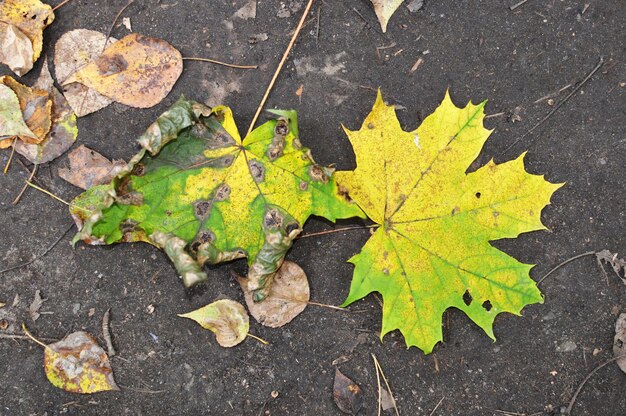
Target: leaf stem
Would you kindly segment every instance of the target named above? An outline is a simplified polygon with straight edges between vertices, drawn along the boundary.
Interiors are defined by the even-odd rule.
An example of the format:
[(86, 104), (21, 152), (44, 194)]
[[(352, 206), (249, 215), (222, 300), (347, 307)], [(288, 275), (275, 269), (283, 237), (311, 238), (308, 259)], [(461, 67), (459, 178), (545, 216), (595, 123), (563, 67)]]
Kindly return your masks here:
[(265, 345), (269, 345), (270, 343), (267, 341), (248, 332), (247, 337), (251, 337), (251, 338), (255, 339), (261, 343)]
[(590, 251), (575, 256), (568, 259), (559, 264), (547, 273), (537, 282), (537, 286), (539, 285), (548, 277), (554, 272), (563, 266), (577, 259), (587, 256), (591, 255), (595, 255), (597, 253), (594, 251)]
[(232, 68), (243, 69), (257, 69), (259, 65), (245, 65), (233, 64), (220, 61), (208, 58), (194, 57), (184, 57), (181, 59), (191, 61), (199, 61), (212, 63)]
[(15, 151), (15, 146), (17, 138), (17, 135), (13, 140), (12, 145), (12, 149), (8, 160), (3, 171), (3, 175), (7, 173), (14, 155)]
[(28, 330), (25, 325), (25, 323), (22, 323), (22, 328), (27, 337), (31, 339), (33, 341), (46, 349), (50, 347), (39, 340), (34, 337)]
[(38, 166), (39, 165), (35, 164), (32, 171), (28, 179), (23, 187), (20, 192), (12, 203), (13, 205), (17, 205), (19, 202), (22, 196), (26, 190), (30, 182), (34, 177), (37, 170)]
[(314, 0), (309, 0), (298, 25), (294, 33), (272, 78), (259, 105), (247, 132), (246, 136), (251, 133), (270, 93), (277, 78), (292, 49), (310, 10)]
[(63, 1), (51, 9), (53, 13), (55, 11), (69, 2), (73, 0), (65, 0)]
[(329, 230), (319, 232), (309, 233), (303, 234), (296, 237), (296, 239), (308, 238), (309, 237), (324, 235), (345, 231), (365, 229), (377, 228), (381, 226), (378, 224), (372, 224), (370, 225), (364, 226), (346, 227)]

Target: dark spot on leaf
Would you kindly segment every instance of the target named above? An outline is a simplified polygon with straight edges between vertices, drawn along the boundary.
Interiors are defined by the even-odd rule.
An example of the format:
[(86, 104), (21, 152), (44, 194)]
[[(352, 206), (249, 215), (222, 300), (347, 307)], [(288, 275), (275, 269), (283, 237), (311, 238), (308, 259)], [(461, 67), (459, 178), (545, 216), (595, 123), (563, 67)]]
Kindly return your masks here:
[(215, 192), (215, 199), (218, 201), (223, 201), (228, 199), (230, 195), (230, 187), (226, 184), (224, 183), (219, 186)]
[(460, 207), (457, 206), (453, 208), (451, 212), (451, 216), (453, 216), (458, 213), (460, 212)]
[(482, 307), (488, 312), (492, 309), (492, 305), (490, 301), (488, 300), (486, 300), (486, 301), (482, 303)]
[(172, 215), (172, 212), (170, 210), (166, 210), (165, 213), (167, 217), (168, 215), (168, 217)]
[(468, 306), (471, 304), (473, 299), (469, 291), (467, 289), (463, 295), (463, 299), (464, 303)]
[(226, 156), (222, 158), (222, 163), (224, 167), (228, 167), (232, 165), (234, 158), (231, 156)]
[(375, 127), (373, 123), (368, 123), (367, 128), (370, 129), (374, 129)]
[(481, 199), (481, 194), (480, 192), (476, 192), (475, 197), (479, 199), (480, 197)]
[(329, 178), (324, 171), (319, 165), (312, 165), (309, 169), (309, 175), (312, 179), (313, 180), (318, 182), (327, 183), (329, 179)]
[(264, 222), (265, 220), (265, 225), (270, 228), (277, 228), (282, 226), (283, 220), (283, 216), (275, 209), (271, 209), (266, 213), (265, 217)]
[(112, 56), (101, 55), (96, 61), (96, 62), (100, 76), (109, 76), (124, 71), (128, 67), (128, 63), (122, 55), (117, 54)]
[(205, 220), (209, 215), (210, 211), (212, 207), (212, 202), (210, 201), (204, 200), (201, 200), (194, 202), (194, 212), (196, 217), (200, 220)]
[(264, 167), (261, 163), (256, 160), (250, 160), (248, 164), (250, 172), (255, 182), (259, 183), (263, 181), (264, 181), (265, 168)]
[(383, 271), (383, 272), (385, 275), (389, 275), (389, 270), (388, 268), (384, 268)]
[(306, 191), (308, 188), (308, 183), (305, 181), (301, 181), (299, 185), (299, 189), (303, 191)]
[(287, 120), (283, 119), (279, 119), (276, 124), (274, 130), (274, 134), (277, 135), (284, 137), (288, 134), (289, 130), (289, 128)]
[(294, 231), (299, 229), (300, 228), (298, 223), (291, 223), (287, 225), (285, 229), (287, 235), (289, 235)]
[(132, 175), (139, 176), (143, 176), (145, 172), (145, 168), (143, 164), (141, 163), (137, 163), (133, 168), (131, 172)]
[(216, 239), (216, 237), (214, 233), (209, 230), (202, 230), (198, 233), (197, 238), (197, 240), (201, 243), (213, 243)]
[(129, 234), (133, 232), (137, 229), (138, 224), (134, 221), (130, 219), (126, 219), (124, 222), (120, 223), (119, 228), (122, 233), (123, 233), (125, 238), (129, 236), (126, 235)]

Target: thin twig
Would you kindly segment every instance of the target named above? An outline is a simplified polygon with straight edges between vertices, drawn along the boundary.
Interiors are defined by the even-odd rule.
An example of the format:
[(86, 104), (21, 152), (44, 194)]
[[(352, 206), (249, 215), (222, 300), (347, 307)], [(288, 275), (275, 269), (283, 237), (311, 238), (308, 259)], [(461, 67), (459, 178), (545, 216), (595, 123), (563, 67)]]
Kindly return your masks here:
[(102, 320), (102, 329), (103, 337), (106, 343), (107, 347), (107, 353), (110, 358), (116, 355), (116, 351), (113, 345), (111, 336), (109, 322), (110, 324), (110, 313), (111, 309), (109, 307), (104, 314)]
[(28, 185), (35, 175), (38, 166), (39, 165), (35, 164), (31, 173), (23, 188), (21, 190), (15, 199), (12, 203), (14, 205), (18, 204), (22, 196), (26, 190), (28, 186)]
[(345, 231), (355, 230), (368, 229), (376, 228), (380, 227), (379, 223), (366, 226), (346, 227), (318, 232), (310, 233), (303, 234), (296, 237), (296, 239), (306, 238), (310, 237), (330, 234)]
[(12, 149), (8, 160), (3, 171), (3, 175), (7, 173), (14, 155), (15, 151), (17, 136), (13, 139), (12, 146), (11, 144)]
[(82, 210), (86, 212), (92, 212), (84, 208), (68, 202), (59, 197), (51, 192), (30, 182), (27, 181), (27, 185), (47, 195), (68, 206), (72, 207), (76, 209)]
[(22, 328), (27, 337), (38, 344), (44, 347), (45, 348), (50, 348), (50, 347), (34, 337), (28, 330), (25, 325), (26, 324), (22, 323)]
[(317, 9), (317, 13), (316, 30), (316, 45), (318, 44), (319, 38), (320, 28), (320, 24), (321, 10), (322, 4), (320, 4)]
[(106, 46), (111, 35), (113, 29), (117, 21), (121, 15), (134, 1), (135, 0), (129, 0), (126, 5), (121, 8), (115, 17), (107, 33), (106, 38), (104, 44), (103, 51), (103, 53), (106, 48)]
[(510, 5), (510, 10), (512, 11), (525, 4), (528, 0), (522, 0), (517, 3), (511, 6)]
[(293, 47), (312, 5), (314, 0), (309, 0), (298, 25), (278, 66), (259, 105), (248, 130), (247, 135), (251, 133), (270, 93), (277, 78)]
[(350, 312), (348, 309), (332, 305), (310, 301), (305, 302), (310, 305), (312, 305), (326, 308), (330, 309), (337, 310), (344, 312)]
[(54, 7), (52, 8), (52, 12), (56, 11), (58, 9), (72, 0), (65, 0), (63, 1)]
[(208, 62), (232, 68), (243, 69), (257, 69), (259, 65), (246, 65), (232, 64), (212, 59), (208, 58), (192, 57), (182, 57), (183, 60)]
[[(0, 339), (25, 339), (32, 340), (33, 338), (26, 335), (7, 334), (1, 333), (0, 334)], [(58, 339), (50, 338), (41, 338), (39, 339), (43, 341), (56, 342), (58, 341)]]
[(501, 154), (504, 154), (514, 146), (522, 139), (531, 133), (545, 122), (549, 118), (561, 107), (584, 85), (588, 82), (597, 71), (601, 68), (604, 63), (604, 59), (601, 55), (597, 64), (592, 71), (588, 73), (584, 79), (561, 101), (543, 118), (530, 129), (516, 140), (504, 150)]
[(559, 264), (543, 276), (537, 283), (537, 285), (539, 285), (550, 275), (561, 267), (577, 259), (587, 256), (591, 255), (595, 255), (597, 253), (594, 251), (590, 251), (575, 256), (568, 259)]
[(271, 344), (267, 341), (250, 333), (248, 333), (247, 336), (252, 338), (264, 344), (264, 345), (268, 345)]
[(394, 398), (387, 379), (385, 375), (384, 374), (382, 367), (375, 356), (372, 352), (372, 356), (374, 360), (376, 366), (377, 366), (384, 381), (388, 392), (392, 402), (396, 415), (397, 416), (399, 416), (399, 412)]
[(569, 404), (565, 412), (566, 415), (570, 415), (572, 409), (579, 394), (586, 383), (597, 371), (609, 364), (618, 360), (626, 357), (626, 354), (621, 354), (610, 359), (599, 365), (590, 372), (580, 384), (577, 389), (569, 403)]
[(378, 390), (378, 411), (377, 416), (381, 416), (382, 398), (382, 388), (380, 380), (380, 376), (378, 366), (376, 365), (377, 361), (373, 353), (372, 356), (374, 360), (376, 374)]
[(433, 416), (435, 412), (439, 407), (445, 398), (445, 396), (443, 396), (432, 411), (430, 412), (429, 416)]
[(0, 269), (0, 274), (27, 266), (31, 264), (35, 261), (43, 257), (49, 253), (63, 238), (72, 228), (75, 224), (71, 224), (63, 234), (48, 247), (45, 251), (31, 259), (31, 260), (25, 263), (15, 266), (1, 270)]

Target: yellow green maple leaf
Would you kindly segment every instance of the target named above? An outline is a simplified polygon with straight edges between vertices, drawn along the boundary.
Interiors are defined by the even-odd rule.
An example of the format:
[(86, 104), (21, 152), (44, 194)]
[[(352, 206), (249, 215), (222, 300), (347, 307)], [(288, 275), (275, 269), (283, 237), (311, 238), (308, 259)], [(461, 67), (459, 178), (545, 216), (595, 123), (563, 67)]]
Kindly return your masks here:
[(448, 93), (441, 104), (415, 131), (407, 132), (402, 129), (393, 108), (386, 105), (379, 92), (374, 108), (358, 131), (345, 130), (354, 149), (357, 165), (356, 170), (336, 172), (337, 182), (346, 188), (350, 196), (379, 227), (360, 252), (349, 260), (356, 266), (345, 306), (375, 291), (381, 293), (384, 300), (381, 336), (397, 328), (401, 331), (408, 347), (416, 346), (428, 354), (442, 338), (441, 322), (444, 311), (452, 307), (462, 310), (494, 340), (493, 321), (498, 314), (505, 312), (519, 315), (525, 305), (542, 302), (542, 295), (528, 274), (533, 265), (523, 264), (488, 243), (493, 240), (517, 237), (520, 233), (544, 229), (540, 216), (551, 196), (562, 184), (551, 184), (541, 176), (529, 174), (524, 169), (523, 155), (514, 160), (499, 165), (491, 161), (474, 172), (465, 173), (492, 132), (483, 127), (485, 102), (457, 109)]

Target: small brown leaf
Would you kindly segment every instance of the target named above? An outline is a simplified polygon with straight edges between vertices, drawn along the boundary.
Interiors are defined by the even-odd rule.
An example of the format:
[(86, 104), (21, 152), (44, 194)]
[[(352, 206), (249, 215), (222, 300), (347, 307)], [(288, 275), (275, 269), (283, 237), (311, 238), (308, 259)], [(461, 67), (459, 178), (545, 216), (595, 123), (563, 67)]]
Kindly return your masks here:
[(79, 82), (120, 103), (134, 107), (143, 108), (149, 108), (159, 103), (170, 91), (182, 72), (183, 65), (182, 56), (179, 51), (163, 40), (145, 36), (133, 32), (111, 45), (95, 60), (69, 77), (63, 84)]
[(126, 163), (121, 160), (110, 161), (98, 153), (82, 145), (70, 152), (68, 157), (70, 162), (70, 168), (60, 168), (58, 172), (61, 178), (74, 185), (85, 190), (97, 185), (108, 183), (122, 170), (126, 167)]
[(79, 331), (69, 335), (60, 341), (49, 345), (45, 348), (44, 359), (44, 367), (47, 378), (54, 386), (70, 392), (85, 394), (119, 389), (114, 380), (111, 366), (107, 354), (97, 343), (94, 337), (85, 332)]
[(81, 117), (99, 110), (109, 105), (113, 101), (81, 83), (72, 83), (65, 85), (65, 81), (78, 70), (97, 58), (105, 50), (105, 42), (108, 46), (118, 40), (110, 37), (107, 43), (107, 38), (105, 34), (96, 31), (84, 29), (76, 29), (62, 35), (55, 45), (55, 56), (54, 61), (56, 78), (63, 87), (64, 96), (78, 117)]
[(39, 311), (43, 303), (48, 299), (44, 299), (41, 297), (40, 290), (36, 290), (33, 301), (31, 303), (29, 307), (29, 314), (32, 320), (35, 321), (40, 317), (40, 315)]
[(243, 290), (247, 306), (250, 313), (257, 321), (263, 325), (274, 328), (280, 327), (291, 321), (305, 309), (310, 297), (310, 292), (307, 277), (303, 270), (295, 263), (286, 260), (275, 275), (268, 297), (263, 302), (253, 302), (253, 294), (248, 288), (247, 279), (243, 277), (238, 277), (237, 279)]
[(333, 388), (333, 399), (340, 410), (344, 413), (354, 415), (358, 413), (362, 406), (363, 402), (362, 391), (360, 387), (350, 379), (340, 372), (338, 368), (336, 370)]
[[(616, 327), (615, 329), (616, 333), (614, 338), (613, 351), (615, 357), (626, 354), (626, 313), (621, 313), (616, 322)], [(622, 357), (616, 361), (621, 370), (626, 373), (626, 357)]]

